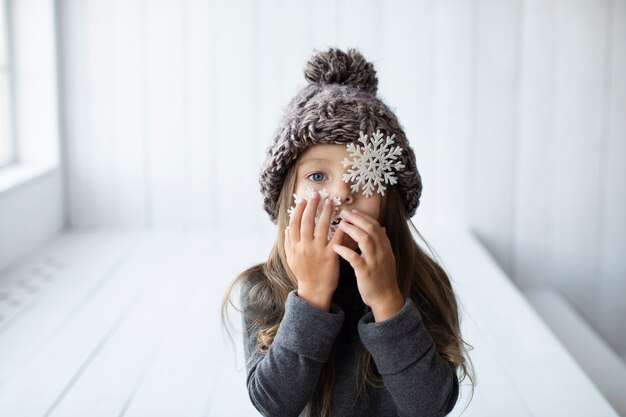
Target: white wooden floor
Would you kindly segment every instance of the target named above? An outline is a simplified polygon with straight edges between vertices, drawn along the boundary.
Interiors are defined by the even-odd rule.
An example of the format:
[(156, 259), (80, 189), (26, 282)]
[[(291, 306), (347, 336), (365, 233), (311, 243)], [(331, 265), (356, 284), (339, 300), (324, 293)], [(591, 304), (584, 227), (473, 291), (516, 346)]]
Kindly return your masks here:
[[(18, 265), (0, 274), (0, 417), (82, 416), (258, 416), (247, 396), (240, 334), (235, 334), (235, 349), (224, 341), (218, 309), (227, 283), (245, 268), (266, 258), (273, 236), (169, 232), (147, 233), (111, 232), (68, 232)], [(479, 416), (613, 416), (617, 415), (522, 296), (468, 233), (454, 230), (420, 228), (443, 260), (462, 304), (464, 338), (475, 347), (471, 353), (479, 381), (472, 401), (462, 415)], [(462, 414), (471, 393), (466, 381), (453, 415)], [(239, 316), (233, 316), (233, 323), (239, 328)]]

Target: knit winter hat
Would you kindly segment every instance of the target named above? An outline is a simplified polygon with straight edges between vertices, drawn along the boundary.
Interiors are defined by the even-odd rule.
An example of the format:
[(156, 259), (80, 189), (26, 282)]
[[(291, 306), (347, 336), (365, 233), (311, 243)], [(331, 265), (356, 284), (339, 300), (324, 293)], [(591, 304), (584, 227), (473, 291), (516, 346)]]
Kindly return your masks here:
[(419, 203), (422, 190), (421, 178), (416, 166), (414, 153), (395, 114), (376, 96), (378, 83), (375, 69), (358, 50), (349, 47), (346, 53), (334, 47), (325, 52), (316, 51), (304, 68), (304, 75), (309, 84), (300, 90), (286, 107), (274, 140), (267, 150), (267, 156), (260, 173), (261, 191), (264, 197), (264, 207), (273, 223), (277, 223), (278, 207), (277, 203), (287, 172), (301, 153), (314, 144), (348, 144), (357, 141), (361, 134), (371, 136), (377, 132), (390, 136), (395, 135), (395, 144), (403, 149), (398, 161), (404, 164), (404, 168), (396, 173), (398, 190), (410, 218), (414, 215)]

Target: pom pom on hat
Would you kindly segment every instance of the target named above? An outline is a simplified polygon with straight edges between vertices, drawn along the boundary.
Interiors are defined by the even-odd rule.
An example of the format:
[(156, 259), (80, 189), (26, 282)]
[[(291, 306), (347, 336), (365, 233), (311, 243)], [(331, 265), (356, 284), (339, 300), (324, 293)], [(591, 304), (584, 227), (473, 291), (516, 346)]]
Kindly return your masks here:
[(307, 64), (304, 73), (305, 79), (311, 84), (318, 84), (322, 85), (331, 84), (349, 85), (366, 91), (374, 95), (377, 93), (378, 81), (374, 67), (359, 52), (354, 49), (349, 49), (345, 52), (332, 48), (325, 52), (321, 52), (313, 56)]

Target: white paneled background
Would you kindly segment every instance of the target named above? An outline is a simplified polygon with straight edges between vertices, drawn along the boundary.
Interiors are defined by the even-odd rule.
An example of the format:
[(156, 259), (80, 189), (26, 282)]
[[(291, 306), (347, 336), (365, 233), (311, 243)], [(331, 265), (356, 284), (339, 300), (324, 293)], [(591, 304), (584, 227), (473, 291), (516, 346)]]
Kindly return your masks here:
[(379, 95), (396, 111), (413, 146), (425, 187), (416, 219), (437, 219), (469, 226), (519, 287), (550, 286), (559, 290), (622, 357), (626, 357), (626, 302), (626, 108), (626, 2), (622, 0), (416, 1), (347, 1), (67, 0), (59, 3), (61, 35), (61, 70), (67, 177), (67, 224), (75, 228), (189, 229), (214, 227), (263, 230), (274, 229), (263, 210), (257, 175), (284, 105), (304, 85), (303, 68), (314, 49), (358, 47), (375, 65), (379, 78)]

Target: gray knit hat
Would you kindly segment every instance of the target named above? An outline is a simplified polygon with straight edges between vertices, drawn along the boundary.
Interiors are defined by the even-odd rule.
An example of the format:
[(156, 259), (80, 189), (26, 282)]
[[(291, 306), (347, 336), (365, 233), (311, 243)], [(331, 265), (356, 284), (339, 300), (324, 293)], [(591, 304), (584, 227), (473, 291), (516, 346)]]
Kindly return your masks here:
[(304, 69), (304, 75), (309, 84), (300, 90), (285, 109), (274, 140), (267, 150), (267, 156), (260, 173), (261, 191), (264, 197), (264, 207), (273, 223), (277, 223), (278, 207), (277, 203), (286, 174), (301, 153), (313, 144), (347, 144), (358, 140), (361, 132), (366, 136), (378, 131), (386, 135), (395, 135), (395, 144), (404, 149), (398, 159), (406, 167), (396, 173), (398, 190), (410, 218), (414, 215), (419, 203), (422, 190), (421, 178), (417, 169), (414, 153), (394, 113), (376, 96), (378, 83), (375, 69), (357, 49), (350, 48), (345, 52), (331, 47), (327, 52), (320, 52), (316, 50)]

